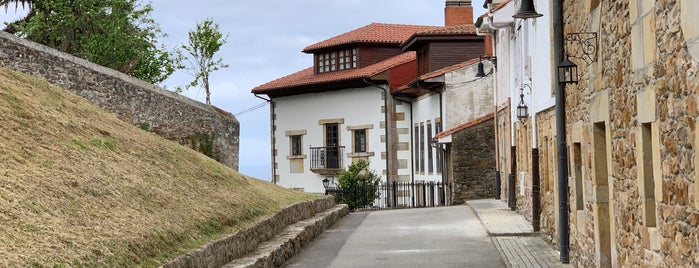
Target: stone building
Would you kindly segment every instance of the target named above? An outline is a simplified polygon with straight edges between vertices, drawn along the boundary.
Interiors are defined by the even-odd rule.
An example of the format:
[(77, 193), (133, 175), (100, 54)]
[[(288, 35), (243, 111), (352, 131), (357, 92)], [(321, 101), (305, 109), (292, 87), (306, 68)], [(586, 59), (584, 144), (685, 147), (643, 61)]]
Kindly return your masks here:
[[(596, 60), (590, 63), (582, 60), (575, 61), (580, 73), (579, 84), (566, 87), (566, 123), (569, 130), (566, 143), (570, 149), (570, 212), (571, 262), (577, 266), (654, 267), (699, 266), (699, 188), (696, 169), (699, 159), (696, 149), (699, 145), (699, 136), (695, 126), (698, 114), (697, 103), (699, 48), (699, 2), (692, 0), (659, 0), (603, 1), (588, 0), (584, 1), (563, 1), (564, 34), (590, 32), (598, 34)], [(566, 50), (573, 50), (572, 44), (566, 43)]]
[[(699, 163), (699, 133), (695, 127), (699, 114), (697, 104), (699, 45), (699, 1), (690, 0), (570, 1), (555, 1), (534, 0), (534, 5), (542, 17), (524, 20), (515, 19), (508, 25), (496, 25), (511, 2), (516, 13), (518, 1), (505, 1), (492, 5), (479, 30), (490, 30), (494, 37), (495, 52), (499, 63), (506, 62), (513, 68), (500, 74), (510, 78), (496, 82), (496, 129), (498, 162), (497, 169), (502, 178), (500, 195), (516, 210), (531, 219), (543, 238), (555, 245), (565, 247), (561, 234), (569, 233), (569, 262), (577, 267), (699, 267), (699, 173), (695, 168)], [(552, 48), (544, 54), (555, 55), (556, 37), (553, 26), (557, 24), (562, 26), (563, 37), (559, 45), (579, 71), (578, 83), (565, 85), (565, 131), (557, 129), (553, 100), (556, 83), (556, 55), (546, 63), (531, 46)], [(531, 77), (531, 97), (525, 93), (523, 100), (529, 107), (530, 115), (518, 119), (514, 109), (519, 103), (517, 78), (526, 82)], [(559, 170), (556, 136), (565, 132), (565, 170)], [(528, 77), (527, 66), (516, 63), (518, 50), (535, 70)], [(567, 188), (560, 186), (557, 180), (558, 173), (567, 170)], [(562, 24), (554, 20), (555, 6), (562, 6)], [(530, 38), (528, 42), (517, 43), (520, 33)], [(567, 216), (569, 223), (560, 225), (561, 216)], [(559, 204), (568, 205), (559, 216)], [(558, 200), (560, 190), (568, 200)]]

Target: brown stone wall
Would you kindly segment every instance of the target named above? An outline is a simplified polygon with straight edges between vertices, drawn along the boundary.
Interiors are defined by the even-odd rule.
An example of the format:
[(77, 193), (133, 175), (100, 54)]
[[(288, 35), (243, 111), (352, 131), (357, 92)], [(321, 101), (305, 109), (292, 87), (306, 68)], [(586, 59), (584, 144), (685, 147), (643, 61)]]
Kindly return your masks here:
[[(603, 163), (594, 162), (599, 157), (589, 157), (605, 153), (608, 157), (608, 181), (592, 181), (591, 188), (593, 198), (586, 200), (583, 211), (577, 211), (571, 206), (571, 262), (578, 267), (592, 267), (605, 264), (604, 256), (599, 256), (595, 249), (606, 242), (600, 227), (606, 224), (612, 227), (607, 238), (611, 247), (608, 265), (622, 267), (661, 266), (671, 267), (699, 265), (699, 240), (698, 234), (699, 212), (696, 206), (696, 149), (697, 90), (699, 83), (697, 76), (698, 63), (689, 47), (694, 47), (696, 18), (696, 2), (683, 0), (632, 1), (600, 1), (564, 1), (564, 32), (597, 32), (599, 37), (598, 61), (589, 64), (573, 58), (581, 71), (580, 84), (566, 87), (568, 130), (580, 121), (582, 132), (593, 133), (591, 124), (600, 122), (606, 126), (607, 152), (599, 152), (594, 149), (595, 139), (582, 140), (583, 160), (593, 164), (583, 166), (583, 178), (592, 178)], [(639, 153), (641, 142), (638, 137), (642, 123), (652, 124), (652, 152), (654, 159), (651, 178), (656, 182), (655, 202), (647, 202), (649, 194), (639, 190), (654, 183), (645, 183), (639, 175), (644, 165)], [(644, 213), (649, 209), (656, 212), (656, 226), (648, 226)], [(648, 92), (653, 93), (649, 103), (641, 101)], [(610, 211), (602, 209), (607, 199)], [(572, 137), (569, 131), (568, 142), (570, 147)], [(606, 100), (602, 104), (593, 100)], [(609, 99), (598, 97), (607, 94)]]
[(531, 170), (532, 166), (532, 161), (531, 152), (532, 146), (531, 123), (530, 119), (524, 119), (515, 123), (516, 158), (517, 164), (516, 163), (517, 172), (515, 180), (516, 190), (517, 211), (530, 221), (532, 221), (532, 174)]
[(555, 123), (555, 112), (552, 108), (538, 113), (536, 116), (537, 146), (539, 153), (540, 194), (541, 213), (540, 220), (540, 236), (550, 243), (557, 245), (558, 241), (558, 229), (557, 216), (558, 212), (557, 153), (557, 149)]
[(451, 149), (451, 158), (453, 165), (453, 204), (463, 204), (466, 200), (486, 198), (495, 198), (495, 172), (494, 127), (494, 122), (492, 118), (481, 123), (455, 133), (453, 137)]
[(498, 140), (497, 155), (496, 172), (499, 170), (501, 179), (500, 182), (500, 196), (502, 200), (507, 200), (507, 196), (508, 176), (510, 172), (510, 151), (511, 146), (510, 133), (509, 108), (501, 110), (496, 114), (497, 120), (497, 136)]
[(186, 145), (192, 143), (211, 143), (213, 158), (237, 171), (239, 160), (239, 123), (234, 116), (213, 106), (203, 104), (116, 71), (89, 62), (41, 45), (19, 38), (7, 33), (0, 31), (0, 66), (10, 68), (31, 75), (39, 77), (73, 92), (88, 100), (97, 106), (116, 115), (122, 120), (151, 131), (166, 138)]

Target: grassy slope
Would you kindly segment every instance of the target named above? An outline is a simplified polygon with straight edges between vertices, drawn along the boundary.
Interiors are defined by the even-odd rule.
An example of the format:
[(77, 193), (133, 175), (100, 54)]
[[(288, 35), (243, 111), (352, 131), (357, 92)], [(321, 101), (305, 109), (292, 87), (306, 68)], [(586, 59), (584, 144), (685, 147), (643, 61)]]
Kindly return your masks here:
[(196, 152), (125, 123), (93, 106), (80, 97), (45, 82), (0, 67), (0, 257), (0, 266), (74, 266), (152, 266), (183, 253), (223, 234), (232, 232), (242, 226), (291, 204), (318, 197), (290, 191), (240, 174)]

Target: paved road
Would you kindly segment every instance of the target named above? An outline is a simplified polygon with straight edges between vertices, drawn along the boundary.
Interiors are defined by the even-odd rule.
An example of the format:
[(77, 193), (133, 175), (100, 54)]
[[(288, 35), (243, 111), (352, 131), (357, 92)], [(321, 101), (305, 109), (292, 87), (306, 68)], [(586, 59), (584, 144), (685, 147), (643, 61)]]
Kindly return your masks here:
[(466, 206), (363, 212), (351, 213), (323, 233), (310, 245), (288, 262), (286, 267), (360, 267), (364, 268), (375, 267), (506, 267), (498, 252), (481, 223), (470, 208)]

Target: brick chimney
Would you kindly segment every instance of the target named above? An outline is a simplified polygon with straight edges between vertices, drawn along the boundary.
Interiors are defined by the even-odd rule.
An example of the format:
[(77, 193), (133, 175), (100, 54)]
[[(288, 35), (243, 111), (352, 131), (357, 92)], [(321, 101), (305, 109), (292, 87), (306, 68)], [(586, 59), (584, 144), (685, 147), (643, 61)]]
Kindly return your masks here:
[(473, 8), (471, 4), (472, 0), (446, 0), (445, 15), (445, 26), (451, 26), (469, 24), (474, 24), (473, 15)]

